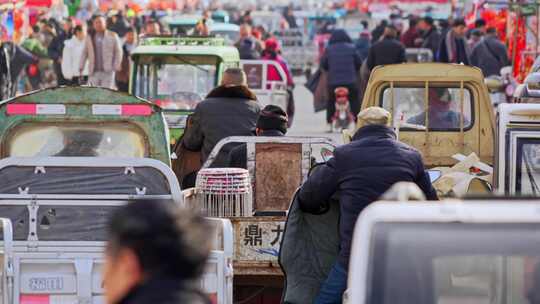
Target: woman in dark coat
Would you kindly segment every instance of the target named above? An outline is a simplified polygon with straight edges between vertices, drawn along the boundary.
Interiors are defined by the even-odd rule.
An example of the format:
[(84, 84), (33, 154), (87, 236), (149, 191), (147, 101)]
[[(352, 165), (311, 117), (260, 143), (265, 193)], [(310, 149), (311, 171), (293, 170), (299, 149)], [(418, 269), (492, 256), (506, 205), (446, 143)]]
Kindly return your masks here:
[(329, 43), (321, 60), (321, 68), (328, 73), (329, 94), (330, 98), (327, 105), (327, 120), (330, 132), (332, 129), (332, 118), (335, 112), (335, 96), (334, 92), (337, 87), (346, 87), (349, 91), (349, 99), (351, 110), (355, 118), (359, 111), (360, 106), (357, 83), (358, 72), (361, 66), (362, 61), (356, 50), (356, 48), (348, 34), (342, 29), (333, 30)]

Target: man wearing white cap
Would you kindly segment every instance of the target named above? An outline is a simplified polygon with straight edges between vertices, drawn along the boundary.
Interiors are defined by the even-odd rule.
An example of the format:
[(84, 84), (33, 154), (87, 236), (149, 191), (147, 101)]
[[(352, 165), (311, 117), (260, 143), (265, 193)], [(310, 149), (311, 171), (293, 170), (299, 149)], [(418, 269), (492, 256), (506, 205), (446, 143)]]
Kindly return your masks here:
[(429, 200), (437, 200), (436, 193), (424, 168), (421, 154), (415, 149), (397, 140), (394, 131), (390, 126), (392, 118), (389, 112), (379, 107), (371, 107), (359, 112), (357, 123), (357, 129), (351, 143), (338, 147), (334, 152), (334, 157), (314, 172), (303, 185), (298, 194), (298, 198), (301, 209), (306, 212), (318, 213), (335, 193), (339, 193), (340, 209), (341, 214), (339, 226), (340, 234), (340, 250), (338, 259), (321, 288), (315, 303), (342, 303), (342, 295), (346, 288), (348, 266), (352, 236), (355, 224), (359, 214), (366, 206), (375, 201), (394, 184), (398, 182), (413, 182), (417, 184)]

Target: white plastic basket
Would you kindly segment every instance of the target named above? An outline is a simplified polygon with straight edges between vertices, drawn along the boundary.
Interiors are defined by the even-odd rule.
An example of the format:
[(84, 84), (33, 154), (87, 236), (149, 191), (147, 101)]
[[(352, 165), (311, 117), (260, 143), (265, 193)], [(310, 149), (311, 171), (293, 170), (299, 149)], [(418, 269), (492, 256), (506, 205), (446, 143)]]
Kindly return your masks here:
[(208, 168), (199, 171), (196, 181), (197, 203), (201, 208), (204, 215), (211, 217), (243, 217), (252, 216), (253, 210), (253, 194), (252, 187), (248, 171), (244, 169), (234, 168)]

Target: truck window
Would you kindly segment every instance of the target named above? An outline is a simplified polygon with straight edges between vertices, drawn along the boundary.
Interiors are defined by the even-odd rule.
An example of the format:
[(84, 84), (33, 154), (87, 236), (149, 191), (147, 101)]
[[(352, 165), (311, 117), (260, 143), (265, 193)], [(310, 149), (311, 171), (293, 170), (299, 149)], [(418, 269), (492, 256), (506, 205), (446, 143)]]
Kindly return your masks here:
[(89, 125), (70, 123), (24, 123), (17, 126), (9, 136), (7, 144), (7, 156), (24, 157), (47, 156), (64, 156), (68, 157), (75, 156), (124, 157), (132, 157), (141, 158), (148, 155), (147, 145), (144, 135), (137, 127), (124, 123), (106, 123)]
[(375, 225), (369, 264), (370, 283), (368, 285), (367, 303), (373, 304), (438, 303), (512, 303), (536, 304), (540, 298), (540, 245), (537, 232), (540, 224), (474, 224), (452, 223), (380, 223)]
[(470, 91), (464, 87), (463, 96), (463, 112), (461, 108), (461, 88), (433, 86), (427, 88), (428, 101), (426, 110), (426, 87), (408, 87), (398, 86), (393, 88), (393, 95), (391, 86), (389, 86), (383, 90), (381, 105), (393, 114), (394, 126), (403, 125), (402, 129), (408, 126), (412, 129), (426, 127), (426, 121), (429, 121), (428, 129), (434, 131), (459, 131), (461, 126), (461, 120), (463, 117), (463, 129), (466, 130), (473, 126), (473, 120), (471, 114), (473, 110), (473, 104)]
[(134, 83), (135, 91), (135, 95), (141, 97), (151, 100), (166, 110), (193, 110), (199, 102), (203, 100), (206, 96), (216, 85), (217, 67), (217, 61), (214, 57), (203, 59), (207, 62), (199, 62), (197, 58), (192, 59), (179, 59), (174, 57), (168, 58), (153, 61), (146, 58), (137, 65)]
[(516, 177), (516, 193), (523, 195), (540, 195), (540, 138), (537, 139), (533, 138), (519, 138), (517, 142)]
[(227, 45), (231, 45), (235, 43), (239, 40), (239, 31), (227, 30), (211, 30), (211, 34), (216, 36), (217, 37), (224, 38), (225, 40), (225, 44)]

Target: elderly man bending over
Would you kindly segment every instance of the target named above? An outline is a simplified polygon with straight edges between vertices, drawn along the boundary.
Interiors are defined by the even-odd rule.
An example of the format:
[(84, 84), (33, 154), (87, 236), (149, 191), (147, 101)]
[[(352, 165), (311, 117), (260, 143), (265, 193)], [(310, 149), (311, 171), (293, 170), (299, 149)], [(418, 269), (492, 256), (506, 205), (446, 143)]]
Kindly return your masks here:
[(338, 260), (331, 270), (327, 279), (323, 284), (315, 303), (342, 303), (342, 295), (346, 288), (347, 274), (352, 237), (356, 221), (360, 212), (368, 205), (376, 200), (395, 183), (404, 181), (417, 183), (429, 200), (436, 200), (437, 196), (423, 165), (421, 154), (413, 148), (396, 140), (396, 135), (390, 127), (391, 117), (390, 112), (378, 107), (371, 107), (360, 112), (358, 116), (358, 128), (351, 143), (336, 148), (333, 158), (311, 175), (301, 188), (298, 196), (300, 207), (303, 211), (317, 213), (335, 192), (339, 192), (341, 217), (339, 225), (341, 242)]

